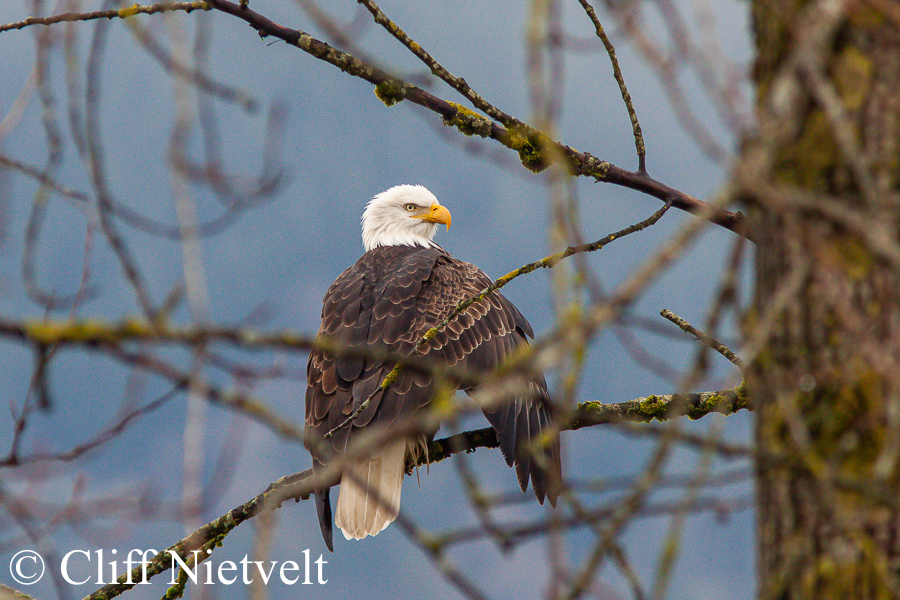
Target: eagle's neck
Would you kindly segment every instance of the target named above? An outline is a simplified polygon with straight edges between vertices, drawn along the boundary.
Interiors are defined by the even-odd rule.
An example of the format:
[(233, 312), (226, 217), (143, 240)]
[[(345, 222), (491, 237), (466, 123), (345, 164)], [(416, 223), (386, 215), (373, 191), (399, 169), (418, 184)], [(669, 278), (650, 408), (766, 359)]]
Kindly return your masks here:
[(421, 221), (410, 227), (399, 228), (388, 223), (369, 222), (364, 224), (362, 237), (366, 252), (381, 246), (419, 246), (427, 248), (435, 248), (439, 247), (433, 240), (436, 229), (436, 224)]

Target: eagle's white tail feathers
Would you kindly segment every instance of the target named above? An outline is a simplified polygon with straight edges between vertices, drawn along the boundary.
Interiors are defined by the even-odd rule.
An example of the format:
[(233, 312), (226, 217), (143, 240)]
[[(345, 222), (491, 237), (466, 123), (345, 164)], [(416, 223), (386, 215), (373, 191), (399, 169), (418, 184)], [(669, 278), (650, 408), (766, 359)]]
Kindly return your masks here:
[(405, 469), (407, 444), (406, 439), (389, 444), (363, 464), (351, 466), (342, 477), (335, 516), (335, 523), (341, 530), (346, 539), (362, 539), (369, 535), (375, 535), (383, 530), (396, 519), (399, 512), (402, 485)]

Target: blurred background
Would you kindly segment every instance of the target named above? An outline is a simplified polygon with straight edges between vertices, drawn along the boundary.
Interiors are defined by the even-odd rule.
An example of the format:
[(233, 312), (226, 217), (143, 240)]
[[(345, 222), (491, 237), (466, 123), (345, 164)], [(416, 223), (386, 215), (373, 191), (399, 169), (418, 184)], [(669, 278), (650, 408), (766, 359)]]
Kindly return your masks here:
[[(453, 213), (453, 227), (436, 240), (456, 257), (479, 265), (492, 279), (564, 246), (564, 236), (554, 227), (554, 206), (561, 196), (577, 204), (580, 233), (591, 241), (645, 218), (661, 206), (657, 198), (582, 178), (560, 187), (522, 167), (513, 151), (443, 126), (438, 116), (404, 101), (388, 109), (368, 84), (275, 39), (261, 39), (245, 22), (221, 13), (199, 11), (31, 27), (0, 33), (0, 199), (0, 320), (76, 318), (112, 322), (145, 315), (98, 215), (98, 179), (118, 209), (112, 220), (154, 307), (172, 299), (171, 324), (188, 327), (205, 325), (315, 334), (320, 320), (321, 298), (334, 278), (362, 254), (359, 217), (368, 198), (398, 183), (421, 183)], [(245, 415), (173, 389), (170, 381), (104, 351), (76, 346), (60, 348), (41, 363), (33, 347), (0, 335), (0, 456), (49, 458), (0, 464), (0, 582), (40, 598), (79, 598), (96, 589), (98, 557), (72, 559), (73, 586), (48, 575), (27, 589), (13, 581), (6, 565), (23, 548), (40, 550), (52, 572), (71, 550), (104, 551), (106, 563), (134, 549), (163, 548), (264, 490), (271, 481), (310, 467), (307, 451)], [(632, 129), (604, 50), (578, 2), (550, 2), (552, 20), (539, 21), (543, 3), (445, 2), (411, 3), (385, 0), (380, 8), (439, 61), (497, 107), (530, 123), (540, 119), (542, 97), (557, 102), (552, 137), (631, 171), (637, 168)], [(753, 101), (746, 80), (752, 48), (744, 2), (613, 2), (595, 7), (615, 47), (646, 139), (648, 171), (658, 180), (699, 199), (712, 200), (723, 183)], [(703, 501), (681, 511), (640, 512), (618, 535), (616, 544), (648, 597), (738, 599), (754, 595), (752, 487), (749, 460), (727, 459), (685, 444), (666, 457), (665, 473), (673, 479), (653, 492), (649, 505), (685, 502), (692, 492), (679, 479), (704, 473)], [(657, 315), (665, 307), (703, 328), (731, 261), (736, 234), (708, 225), (665, 273), (655, 279), (618, 324), (600, 331), (590, 343), (576, 401), (611, 403), (678, 391), (696, 365), (698, 344)], [(397, 526), (360, 543), (336, 538), (334, 555), (323, 544), (311, 501), (276, 510), (270, 530), (254, 520), (232, 532), (211, 561), (238, 560), (249, 554), (281, 562), (323, 555), (326, 585), (190, 586), (188, 597), (461, 597), (461, 593)], [(488, 538), (452, 546), (447, 558), (489, 598), (538, 597), (553, 589), (554, 565), (561, 560), (577, 571), (598, 543), (594, 531), (580, 527), (560, 535), (536, 537), (506, 552)], [(245, 392), (302, 429), (306, 352), (268, 350), (251, 353), (222, 346), (201, 358), (190, 348), (134, 344), (127, 351), (149, 353), (213, 385)], [(250, 7), (278, 23), (366, 56), (386, 70), (449, 100), (466, 104), (353, 2), (252, 1)], [(657, 438), (610, 425), (563, 433), (564, 469), (589, 506), (614, 505), (640, 476), (658, 444)], [(402, 513), (433, 534), (479, 524), (452, 458), (406, 479)], [(583, 258), (605, 293), (624, 281), (694, 217), (672, 209), (659, 224)], [(503, 290), (541, 335), (555, 327), (562, 306), (555, 269), (519, 278)], [(518, 493), (515, 476), (496, 451), (481, 450), (465, 458), (489, 493), (512, 493), (516, 501), (495, 511), (498, 521), (545, 518), (549, 509)], [(683, 431), (737, 444), (749, 442), (750, 417), (747, 411), (680, 424)], [(95, 2), (0, 3), (0, 23), (59, 13), (110, 8)], [(625, 567), (603, 560), (587, 596), (631, 599), (637, 593)], [(732, 366), (716, 354), (691, 391), (726, 389), (740, 382)], [(199, 71), (211, 82), (205, 90), (184, 82), (162, 56)], [(151, 598), (165, 594), (169, 572), (122, 597)], [(106, 441), (84, 449), (129, 414), (151, 404)], [(749, 247), (737, 275), (742, 303), (748, 295)], [(717, 333), (727, 343), (737, 339), (735, 320), (724, 318)], [(65, 194), (26, 174), (21, 165), (49, 174)], [(36, 387), (36, 364), (46, 368), (46, 395)], [(543, 88), (535, 82), (535, 60), (544, 68)], [(189, 165), (216, 166), (193, 178)], [(101, 163), (92, 163), (87, 145), (96, 144)], [(466, 429), (485, 427), (483, 418), (459, 424)], [(212, 223), (198, 238), (193, 223)], [(535, 37), (553, 41), (535, 51)]]

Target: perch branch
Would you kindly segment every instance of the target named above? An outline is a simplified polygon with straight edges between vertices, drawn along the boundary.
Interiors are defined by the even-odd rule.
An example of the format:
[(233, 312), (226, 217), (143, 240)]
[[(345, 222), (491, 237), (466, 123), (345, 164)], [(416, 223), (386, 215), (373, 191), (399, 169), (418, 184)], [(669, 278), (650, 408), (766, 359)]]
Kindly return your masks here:
[[(569, 422), (563, 426), (563, 430), (574, 430), (590, 426), (627, 421), (638, 422), (661, 421), (680, 416), (697, 419), (714, 412), (725, 414), (752, 408), (742, 385), (734, 390), (684, 395), (651, 396), (617, 404), (585, 403), (579, 405)], [(148, 579), (169, 569), (172, 562), (169, 553), (176, 553), (184, 560), (191, 558), (194, 550), (213, 549), (231, 532), (238, 526), (260, 514), (264, 510), (275, 510), (288, 500), (307, 500), (314, 491), (316, 482), (310, 469), (296, 474), (284, 477), (273, 483), (262, 493), (205, 525), (158, 554), (147, 563), (146, 570)], [(493, 430), (476, 430), (432, 442), (428, 453), (422, 456), (418, 466), (438, 462), (458, 452), (470, 452), (478, 448), (493, 448), (497, 446), (496, 437), (492, 436)], [(126, 583), (129, 574), (122, 574), (116, 583), (109, 584), (89, 594), (84, 600), (108, 600), (120, 595), (135, 585)], [(142, 581), (142, 565), (131, 571), (131, 581)], [(200, 559), (208, 558), (205, 552), (200, 552)]]

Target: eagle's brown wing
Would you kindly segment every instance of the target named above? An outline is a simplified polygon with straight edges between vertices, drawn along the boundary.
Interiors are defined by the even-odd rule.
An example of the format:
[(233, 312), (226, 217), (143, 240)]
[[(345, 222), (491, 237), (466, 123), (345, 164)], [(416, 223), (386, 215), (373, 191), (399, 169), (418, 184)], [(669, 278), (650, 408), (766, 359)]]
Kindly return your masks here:
[[(372, 423), (390, 424), (430, 403), (433, 392), (432, 377), (406, 368), (388, 388), (373, 395), (395, 363), (396, 357), (407, 356), (426, 332), (448, 315), (458, 303), (480, 292), (492, 282), (474, 265), (457, 260), (439, 248), (388, 246), (371, 250), (340, 275), (325, 294), (319, 335), (337, 346), (360, 353), (334, 355), (318, 349), (311, 352), (307, 370), (306, 417), (307, 445), (313, 457), (314, 470), (326, 464), (333, 455), (344, 451), (353, 433)], [(550, 425), (551, 405), (543, 376), (539, 374), (529, 375), (526, 392), (511, 398), (493, 399), (484, 412), (496, 432), (507, 464), (515, 465), (520, 486), (525, 490), (530, 477), (537, 498), (542, 502), (545, 495), (555, 504), (560, 482), (560, 460), (558, 436), (538, 451), (537, 459), (526, 446)], [(493, 370), (533, 333), (530, 326), (511, 302), (495, 291), (457, 316), (421, 352), (444, 366), (458, 366), (474, 373)], [(317, 510), (325, 542), (332, 548), (331, 511), (328, 489), (338, 481), (324, 483), (316, 490)], [(369, 405), (347, 427), (337, 430), (327, 441), (323, 436), (338, 427), (372, 395)]]

